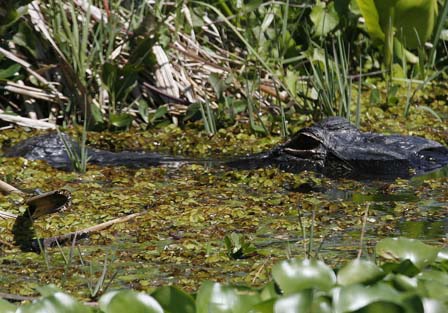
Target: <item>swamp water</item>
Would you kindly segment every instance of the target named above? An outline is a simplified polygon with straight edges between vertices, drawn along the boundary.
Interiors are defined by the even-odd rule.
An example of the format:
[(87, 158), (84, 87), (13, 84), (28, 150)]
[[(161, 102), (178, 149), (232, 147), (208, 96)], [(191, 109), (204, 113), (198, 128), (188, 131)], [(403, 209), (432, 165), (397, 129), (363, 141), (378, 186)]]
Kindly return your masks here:
[[(68, 233), (136, 212), (147, 212), (128, 223), (118, 224), (72, 244), (51, 248), (40, 254), (20, 251), (14, 244), (12, 230), (14, 220), (0, 220), (0, 291), (24, 295), (36, 294), (35, 287), (47, 284), (59, 285), (79, 298), (87, 298), (93, 294), (97, 282), (103, 280), (102, 288), (129, 287), (147, 291), (161, 285), (173, 284), (188, 290), (195, 290), (203, 280), (242, 284), (261, 285), (269, 280), (272, 265), (279, 260), (295, 256), (304, 257), (307, 251), (333, 266), (340, 266), (357, 255), (361, 249), (364, 256), (373, 255), (374, 244), (383, 237), (402, 236), (421, 239), (431, 244), (442, 245), (447, 243), (448, 223), (448, 186), (447, 169), (409, 180), (359, 182), (346, 179), (328, 179), (309, 172), (292, 174), (269, 168), (256, 170), (228, 170), (191, 165), (174, 168), (159, 167), (135, 170), (124, 168), (103, 168), (92, 166), (85, 175), (57, 171), (44, 163), (17, 159), (2, 159), (1, 175), (20, 188), (51, 190), (65, 188), (73, 194), (72, 206), (68, 211), (36, 220), (34, 227), (38, 237), (48, 237)], [(252, 251), (240, 259), (231, 259), (223, 239), (233, 233), (242, 234)], [(1, 210), (17, 213), (24, 210), (16, 194), (0, 199)]]

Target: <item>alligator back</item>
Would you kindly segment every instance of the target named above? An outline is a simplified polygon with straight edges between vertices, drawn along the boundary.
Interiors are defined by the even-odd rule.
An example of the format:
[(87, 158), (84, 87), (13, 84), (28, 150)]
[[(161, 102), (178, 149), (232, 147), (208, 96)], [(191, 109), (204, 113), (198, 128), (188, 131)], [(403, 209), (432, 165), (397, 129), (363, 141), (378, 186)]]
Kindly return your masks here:
[(71, 139), (67, 134), (53, 132), (46, 134), (30, 138), (21, 142), (13, 147), (8, 149), (5, 153), (5, 156), (10, 157), (22, 157), (31, 160), (44, 160), (52, 166), (59, 169), (71, 170), (71, 162), (65, 148), (62, 138), (72, 147), (77, 151), (79, 151), (79, 145)]
[[(248, 169), (270, 166), (276, 166), (286, 171), (297, 172), (308, 170), (319, 172), (332, 177), (348, 176), (356, 178), (381, 177), (385, 178), (406, 177), (434, 170), (448, 164), (448, 148), (434, 141), (414, 136), (386, 135), (368, 132), (361, 132), (346, 120), (338, 117), (332, 117), (301, 130), (285, 143), (263, 153), (240, 157), (229, 160), (198, 160), (179, 157), (166, 156), (150, 152), (135, 152), (131, 151), (113, 152), (88, 148), (89, 162), (105, 166), (124, 166), (137, 168), (161, 165), (170, 166), (177, 166), (188, 163), (193, 163), (207, 165), (224, 165), (231, 168)], [(65, 134), (51, 133), (28, 139), (7, 151), (5, 155), (12, 157), (20, 156), (34, 160), (44, 160), (54, 167), (71, 171), (72, 165), (66, 150), (66, 145), (79, 154), (79, 145)]]

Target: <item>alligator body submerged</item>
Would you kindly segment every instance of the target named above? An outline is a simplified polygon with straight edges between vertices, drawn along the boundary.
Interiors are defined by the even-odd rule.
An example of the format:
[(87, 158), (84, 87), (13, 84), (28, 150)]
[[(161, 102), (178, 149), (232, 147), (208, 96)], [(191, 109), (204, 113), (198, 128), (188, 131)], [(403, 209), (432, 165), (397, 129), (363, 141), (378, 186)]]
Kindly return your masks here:
[[(107, 166), (125, 166), (137, 168), (164, 165), (176, 165), (190, 163), (212, 163), (240, 169), (251, 169), (270, 166), (275, 166), (290, 172), (298, 172), (309, 170), (322, 173), (327, 176), (334, 177), (358, 177), (362, 178), (379, 177), (387, 178), (406, 177), (435, 170), (448, 164), (448, 148), (434, 141), (414, 136), (386, 135), (360, 131), (346, 120), (338, 117), (331, 117), (297, 132), (290, 140), (266, 152), (227, 160), (197, 160), (179, 157), (164, 156), (156, 153), (127, 151), (119, 152), (113, 152), (89, 148), (89, 163)], [(71, 163), (60, 135), (53, 133), (28, 139), (11, 148), (5, 155), (11, 157), (22, 157), (34, 160), (44, 160), (54, 167), (67, 170), (71, 170)], [(78, 151), (80, 147), (66, 135), (62, 134), (69, 146)]]

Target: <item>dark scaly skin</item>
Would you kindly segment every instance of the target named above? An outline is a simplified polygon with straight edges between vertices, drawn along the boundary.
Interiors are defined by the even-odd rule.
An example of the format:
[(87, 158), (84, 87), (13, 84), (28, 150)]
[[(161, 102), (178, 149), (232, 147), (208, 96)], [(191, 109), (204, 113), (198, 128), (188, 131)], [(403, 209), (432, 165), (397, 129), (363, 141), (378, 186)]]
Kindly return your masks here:
[[(194, 163), (201, 164), (222, 165), (233, 168), (244, 169), (251, 169), (271, 166), (275, 166), (290, 172), (298, 172), (309, 170), (322, 173), (330, 177), (383, 178), (409, 177), (414, 175), (432, 171), (448, 164), (448, 148), (434, 141), (415, 136), (385, 135), (367, 132), (361, 132), (343, 118), (333, 117), (324, 120), (310, 127), (302, 129), (286, 142), (263, 153), (239, 157), (229, 160), (197, 160), (178, 157), (172, 157), (150, 152), (135, 152), (129, 151), (113, 152), (89, 148), (90, 163), (106, 166), (124, 166), (138, 168), (162, 165), (175, 166)], [(44, 160), (54, 167), (67, 170), (72, 170), (71, 163), (65, 150), (64, 144), (57, 133), (53, 133), (28, 139), (11, 148), (5, 155), (11, 157), (22, 157), (34, 160)], [(71, 140), (68, 136), (63, 134), (64, 138), (74, 149), (79, 150), (79, 146)]]

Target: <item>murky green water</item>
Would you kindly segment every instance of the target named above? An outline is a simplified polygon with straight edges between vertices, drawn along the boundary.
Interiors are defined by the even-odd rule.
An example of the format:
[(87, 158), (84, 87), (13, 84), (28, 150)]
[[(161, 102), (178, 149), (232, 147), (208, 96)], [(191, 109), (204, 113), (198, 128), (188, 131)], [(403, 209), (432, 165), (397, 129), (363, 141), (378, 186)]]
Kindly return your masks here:
[[(269, 281), (271, 265), (278, 260), (294, 256), (304, 256), (307, 250), (330, 264), (337, 265), (357, 255), (360, 248), (365, 256), (373, 253), (372, 248), (379, 239), (389, 236), (404, 236), (421, 239), (439, 245), (447, 243), (448, 223), (448, 181), (445, 169), (436, 174), (409, 180), (361, 182), (346, 179), (334, 180), (320, 177), (312, 173), (288, 174), (275, 169), (264, 169), (248, 171), (231, 171), (194, 165), (177, 168), (154, 168), (137, 170), (91, 167), (85, 176), (57, 171), (40, 162), (8, 159), (3, 161), (3, 177), (14, 177), (14, 183), (20, 187), (50, 189), (65, 188), (73, 193), (73, 205), (69, 211), (36, 221), (35, 226), (37, 235), (44, 237), (67, 233), (135, 212), (147, 211), (143, 215), (132, 221), (114, 226), (68, 246), (51, 248), (42, 254), (21, 251), (14, 245), (11, 220), (0, 221), (1, 240), (0, 273), (1, 291), (22, 294), (34, 294), (34, 286), (51, 283), (61, 286), (84, 298), (90, 296), (89, 285), (95, 286), (104, 270), (106, 274), (104, 286), (114, 287), (129, 287), (146, 290), (165, 284), (175, 284), (193, 291), (202, 280), (212, 280), (257, 285)], [(257, 254), (247, 259), (233, 260), (228, 257), (223, 238), (233, 232), (244, 234), (247, 240), (255, 245)], [(12, 196), (1, 199), (1, 209), (18, 213)]]

